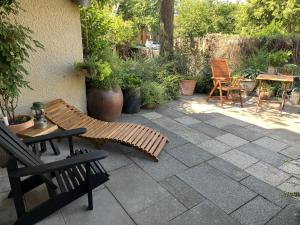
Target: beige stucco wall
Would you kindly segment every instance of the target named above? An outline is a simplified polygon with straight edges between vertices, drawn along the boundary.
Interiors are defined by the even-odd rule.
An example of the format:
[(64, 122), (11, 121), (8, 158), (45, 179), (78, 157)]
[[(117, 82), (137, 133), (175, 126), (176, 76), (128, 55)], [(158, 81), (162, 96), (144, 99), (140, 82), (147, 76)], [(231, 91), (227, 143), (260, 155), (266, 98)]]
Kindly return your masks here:
[(74, 61), (82, 61), (82, 46), (79, 7), (69, 0), (21, 0), (21, 6), (27, 11), (20, 14), (17, 19), (21, 23), (31, 28), (34, 32), (34, 38), (40, 41), (44, 45), (45, 50), (38, 49), (38, 52), (31, 53), (30, 62), (27, 66), (29, 73), (28, 79), (31, 83), (33, 90), (23, 90), (19, 102), (18, 113), (27, 113), (33, 101), (38, 101), (47, 102), (57, 98), (61, 98), (85, 111), (86, 109), (86, 103), (85, 84), (84, 77), (74, 70)]

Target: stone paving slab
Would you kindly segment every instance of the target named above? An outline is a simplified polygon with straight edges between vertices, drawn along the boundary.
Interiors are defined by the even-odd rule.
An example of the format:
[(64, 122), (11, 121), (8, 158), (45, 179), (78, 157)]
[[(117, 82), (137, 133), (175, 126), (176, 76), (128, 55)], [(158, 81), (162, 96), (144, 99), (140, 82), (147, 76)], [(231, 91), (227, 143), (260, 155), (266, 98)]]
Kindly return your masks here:
[(249, 141), (253, 141), (258, 139), (264, 136), (265, 135), (255, 132), (253, 132), (253, 130), (243, 127), (236, 125), (228, 125), (224, 127), (221, 129), (227, 130), (225, 131), (229, 132), (241, 138)]
[[(300, 192), (300, 179), (293, 177), (292, 177), (285, 182), (278, 186), (278, 188), (285, 192)], [(300, 199), (298, 196), (297, 199)]]
[(150, 120), (161, 118), (163, 115), (160, 114), (156, 112), (150, 112), (142, 114), (144, 117)]
[(10, 186), (8, 178), (8, 176), (4, 176), (0, 177), (0, 193), (6, 192), (10, 190)]
[(294, 205), (289, 205), (284, 209), (277, 215), (269, 221), (266, 225), (299, 225), (300, 223), (300, 217), (296, 217), (295, 215), (297, 211)]
[(247, 172), (259, 179), (273, 186), (278, 186), (292, 176), (288, 174), (266, 163), (262, 162), (259, 162), (246, 169)]
[(219, 156), (221, 158), (226, 161), (231, 163), (236, 166), (242, 169), (244, 169), (259, 161), (257, 159), (253, 157), (238, 150), (234, 149), (232, 150), (227, 152)]
[(202, 149), (192, 144), (186, 144), (166, 151), (178, 160), (185, 164), (186, 166), (191, 167), (197, 165), (214, 157), (214, 156), (210, 154)]
[(160, 182), (161, 185), (167, 190), (179, 201), (187, 208), (192, 208), (201, 202), (205, 200), (205, 199), (201, 194), (191, 187), (175, 176), (172, 176)]
[(226, 161), (222, 159), (217, 157), (206, 162), (209, 164), (209, 165), (219, 170), (226, 175), (237, 181), (239, 181), (249, 176), (249, 174), (243, 170)]
[(289, 147), (280, 151), (280, 153), (285, 155), (293, 159), (297, 159), (300, 158), (300, 147), (298, 146), (293, 146)]
[(160, 155), (159, 160), (158, 162), (154, 162), (145, 156), (143, 153), (139, 152), (133, 152), (127, 155), (139, 166), (151, 176), (156, 180), (162, 180), (167, 177), (169, 177), (178, 173), (185, 171), (188, 167), (167, 153), (163, 151)]
[(254, 143), (263, 147), (269, 149), (273, 151), (278, 152), (283, 149), (289, 146), (287, 144), (271, 138), (269, 137), (264, 137), (262, 138), (261, 138), (253, 142)]
[(225, 134), (228, 132), (225, 132), (225, 131), (210, 125), (205, 123), (202, 123), (198, 124), (194, 124), (190, 125), (190, 127), (199, 132), (206, 134), (208, 136), (214, 138)]
[(216, 137), (216, 139), (234, 148), (238, 147), (247, 143), (248, 143), (248, 141), (232, 134), (230, 133), (226, 133), (228, 134), (225, 134), (221, 136)]
[(202, 122), (198, 120), (188, 116), (183, 116), (185, 117), (180, 117), (175, 119), (176, 121), (185, 125), (188, 125), (199, 124)]
[(204, 201), (192, 209), (190, 210), (168, 223), (168, 225), (221, 225), (241, 225), (236, 220), (226, 214), (220, 209), (208, 201)]
[(133, 214), (132, 217), (136, 223), (136, 224), (141, 225), (161, 225), (165, 223), (186, 211), (186, 208), (172, 196), (169, 196), (164, 199), (149, 207), (143, 210)]
[(182, 117), (187, 115), (183, 113), (171, 108), (165, 107), (161, 108), (159, 108), (155, 111), (165, 116), (172, 118), (177, 118)]
[(135, 213), (144, 209), (163, 199), (170, 194), (164, 189), (153, 179), (138, 167), (134, 165), (129, 165), (113, 172), (111, 172), (110, 180), (105, 184), (108, 188), (128, 213), (131, 214)]
[(257, 193), (270, 201), (276, 205), (282, 208), (283, 208), (294, 201), (291, 198), (286, 196), (285, 193), (270, 185), (252, 176), (250, 176), (240, 182), (242, 184), (249, 188), (251, 190)]
[(7, 198), (8, 194), (8, 192), (4, 193), (0, 193), (0, 224), (3, 225), (10, 225), (14, 223), (16, 221), (17, 217), (14, 206), (13, 200)]
[(291, 160), (287, 162), (286, 161), (283, 165), (282, 164), (279, 168), (284, 171), (297, 177), (300, 178), (300, 159), (296, 160)]
[(277, 206), (259, 196), (258, 196), (231, 214), (231, 215), (239, 221), (244, 225), (262, 225), (269, 221), (272, 217), (278, 213), (281, 209)]
[(228, 125), (232, 125), (232, 124), (244, 127), (247, 126), (251, 125), (250, 124), (246, 122), (230, 117), (222, 115), (221, 117), (220, 117), (205, 121), (205, 123), (207, 123), (213, 126), (220, 128), (222, 128)]
[(278, 167), (280, 166), (289, 160), (291, 159), (283, 155), (273, 151), (265, 148), (259, 145), (252, 143), (248, 143), (244, 145), (237, 148), (238, 150), (250, 155), (255, 158), (270, 164), (276, 167)]
[(216, 205), (222, 209), (227, 213), (230, 213), (238, 208), (257, 195), (244, 186), (224, 175), (216, 169), (208, 165), (200, 164), (200, 165), (192, 168), (178, 175), (180, 179), (181, 179), (199, 192), (205, 197), (210, 200)]
[(223, 154), (223, 153), (228, 151), (232, 148), (231, 147), (217, 140), (213, 139), (205, 141), (198, 145), (201, 148), (212, 154), (217, 156)]
[(88, 197), (84, 196), (76, 200), (62, 209), (62, 212), (67, 224), (78, 225), (93, 225), (97, 224), (114, 225), (134, 225), (134, 223), (131, 219), (126, 213), (107, 189), (104, 189), (94, 193), (94, 208), (92, 211), (86, 210), (87, 204), (87, 198)]

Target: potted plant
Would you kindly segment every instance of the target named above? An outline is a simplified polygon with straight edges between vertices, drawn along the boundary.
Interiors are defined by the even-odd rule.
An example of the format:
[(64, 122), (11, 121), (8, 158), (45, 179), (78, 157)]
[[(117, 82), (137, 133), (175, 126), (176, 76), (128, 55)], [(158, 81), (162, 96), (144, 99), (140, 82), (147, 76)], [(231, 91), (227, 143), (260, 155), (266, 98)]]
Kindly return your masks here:
[(143, 108), (148, 109), (153, 109), (157, 107), (165, 102), (165, 93), (164, 89), (159, 83), (155, 82), (147, 82), (143, 83), (141, 88), (142, 92), (142, 104)]
[(274, 91), (274, 87), (273, 87), (269, 84), (265, 82), (263, 84), (262, 82), (261, 89), (257, 88), (257, 95), (260, 95), (260, 98), (264, 100), (266, 100), (270, 99), (273, 95)]
[(250, 68), (246, 68), (241, 71), (241, 79), (240, 84), (242, 88), (246, 93), (247, 94), (251, 93), (254, 89), (256, 85), (256, 77), (261, 73), (263, 73), (259, 70), (254, 68), (248, 67)]
[(185, 96), (190, 96), (194, 94), (194, 92), (196, 85), (197, 81), (197, 77), (194, 75), (186, 75), (188, 76), (183, 76), (181, 80), (179, 82), (181, 94)]
[(280, 50), (275, 52), (269, 53), (268, 58), (269, 62), (268, 73), (273, 74), (277, 74), (278, 72), (279, 67), (281, 67), (288, 62), (289, 59), (292, 54), (292, 52), (290, 51)]
[(141, 101), (141, 83), (142, 83), (140, 78), (134, 75), (128, 75), (123, 78), (123, 84), (122, 86), (124, 98), (123, 111), (123, 112), (127, 113), (132, 114), (136, 113), (140, 111)]
[(87, 80), (87, 106), (88, 112), (90, 116), (100, 120), (107, 121), (115, 121), (121, 114), (123, 103), (123, 95), (120, 87), (121, 81), (118, 74), (113, 71), (109, 63), (101, 60), (97, 61), (93, 59), (89, 58), (82, 63), (76, 63), (76, 69), (83, 69), (88, 71)]
[(32, 34), (33, 32), (28, 28), (16, 22), (16, 20), (12, 19), (21, 10), (19, 1), (15, 0), (16, 1), (5, 1), (0, 4), (0, 47), (1, 45), (0, 52), (0, 106), (1, 112), (3, 116), (8, 118), (11, 130), (16, 133), (33, 125), (33, 121), (31, 117), (27, 115), (16, 115), (16, 110), (18, 103), (18, 99), (21, 93), (21, 90), (25, 88), (30, 88), (30, 84), (26, 79), (28, 72), (23, 63), (28, 61), (30, 51), (35, 51), (35, 48), (43, 48), (42, 44), (32, 38)]

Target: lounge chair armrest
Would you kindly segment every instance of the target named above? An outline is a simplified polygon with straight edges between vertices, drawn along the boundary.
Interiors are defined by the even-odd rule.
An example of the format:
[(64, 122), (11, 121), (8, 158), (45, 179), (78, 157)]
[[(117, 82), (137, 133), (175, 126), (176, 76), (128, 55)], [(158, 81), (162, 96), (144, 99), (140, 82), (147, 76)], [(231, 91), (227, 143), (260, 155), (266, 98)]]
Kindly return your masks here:
[(44, 173), (54, 172), (53, 171), (67, 168), (71, 167), (75, 165), (92, 162), (95, 161), (106, 158), (109, 154), (105, 151), (101, 150), (96, 150), (98, 151), (89, 152), (84, 154), (76, 155), (66, 159), (37, 166), (31, 167), (20, 168), (16, 170), (9, 173), (9, 176), (15, 178), (22, 177), (30, 175), (40, 175)]
[(86, 129), (84, 128), (76, 128), (78, 129), (74, 129), (63, 131), (54, 132), (46, 135), (37, 136), (37, 137), (28, 138), (22, 141), (27, 145), (29, 145), (37, 143), (54, 139), (65, 138), (74, 136), (78, 136), (86, 132)]

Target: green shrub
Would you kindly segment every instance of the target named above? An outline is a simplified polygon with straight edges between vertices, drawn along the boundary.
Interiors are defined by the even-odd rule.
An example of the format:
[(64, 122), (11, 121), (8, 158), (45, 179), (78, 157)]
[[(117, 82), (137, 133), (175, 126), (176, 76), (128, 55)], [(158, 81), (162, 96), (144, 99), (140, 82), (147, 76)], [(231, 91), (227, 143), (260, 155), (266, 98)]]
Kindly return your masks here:
[(143, 83), (141, 88), (142, 92), (142, 105), (151, 104), (160, 105), (164, 103), (165, 101), (165, 91), (163, 87), (159, 83), (155, 82), (146, 82), (144, 83)]
[(270, 65), (276, 67), (280, 67), (287, 63), (292, 54), (292, 52), (290, 51), (278, 50), (280, 51), (276, 51), (271, 53), (270, 52), (268, 56), (269, 62)]
[(266, 50), (262, 49), (263, 50), (255, 49), (252, 54), (248, 56), (244, 56), (242, 59), (242, 68), (250, 68), (254, 70), (265, 71), (267, 71), (269, 64), (269, 54)]
[(140, 87), (142, 82), (140, 78), (136, 76), (131, 74), (132, 75), (125, 75), (123, 78), (122, 88), (125, 89), (131, 89), (135, 88)]
[(240, 71), (239, 72), (240, 76), (245, 79), (248, 79), (255, 80), (258, 75), (262, 73), (263, 72), (258, 69), (249, 67), (244, 69), (243, 69)]
[(161, 84), (165, 91), (165, 93), (167, 100), (175, 100), (179, 98), (180, 96), (180, 91), (179, 84), (180, 76), (176, 75), (168, 74), (162, 72), (157, 75), (157, 81)]

